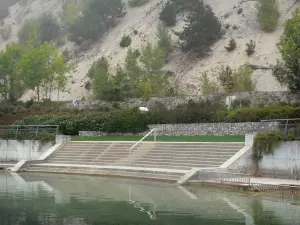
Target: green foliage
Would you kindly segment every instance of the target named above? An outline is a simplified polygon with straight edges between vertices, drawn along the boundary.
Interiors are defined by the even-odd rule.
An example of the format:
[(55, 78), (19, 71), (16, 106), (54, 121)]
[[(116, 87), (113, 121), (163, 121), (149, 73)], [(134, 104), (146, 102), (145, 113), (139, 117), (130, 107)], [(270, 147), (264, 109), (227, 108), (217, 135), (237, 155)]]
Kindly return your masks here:
[(118, 86), (111, 74), (109, 72), (109, 64), (107, 59), (103, 57), (101, 59), (95, 62), (94, 62), (87, 75), (92, 81), (93, 92), (96, 99), (99, 99), (111, 101), (118, 101), (123, 100), (123, 95), (122, 97)]
[(256, 9), (257, 7), (257, 19), (263, 31), (270, 32), (275, 30), (278, 24), (279, 18), (280, 18), (280, 14), (277, 0), (257, 0)]
[(241, 66), (233, 73), (233, 82), (234, 84), (232, 92), (248, 92), (255, 91), (255, 84), (252, 78), (253, 70), (246, 64)]
[(202, 2), (196, 2), (192, 11), (188, 16), (186, 20), (187, 24), (184, 29), (179, 35), (179, 39), (182, 41), (181, 46), (183, 51), (186, 52), (191, 51), (196, 52), (198, 56), (203, 57), (207, 55), (211, 50), (211, 46), (217, 42), (223, 35), (222, 26), (219, 20), (215, 15), (210, 6), (206, 5)]
[(39, 31), (40, 34), (39, 34), (41, 41), (41, 43), (48, 42), (53, 40), (57, 40), (61, 33), (61, 29), (57, 21), (52, 14), (44, 14), (38, 19)]
[(16, 132), (5, 132), (1, 131), (0, 134), (0, 139), (7, 140), (20, 140), (18, 141), (27, 140), (35, 140), (43, 142), (41, 143), (46, 143), (55, 141), (56, 135), (51, 133), (45, 133), (41, 132), (37, 134), (35, 132), (19, 133), (16, 137)]
[(157, 29), (157, 33), (156, 34), (158, 39), (158, 43), (157, 44), (159, 49), (163, 51), (165, 55), (166, 60), (168, 56), (174, 49), (174, 44), (170, 34), (169, 33), (167, 29), (164, 25), (158, 25)]
[(251, 39), (249, 43), (246, 43), (246, 52), (248, 56), (252, 55), (255, 51), (256, 43), (252, 40)]
[(145, 4), (150, 0), (129, 0), (128, 2), (129, 6), (134, 7), (135, 7), (141, 6)]
[(245, 108), (249, 108), (251, 104), (251, 100), (249, 99), (235, 99), (231, 104), (231, 108), (234, 109)]
[(40, 101), (41, 93), (41, 87), (43, 87), (46, 92), (46, 98), (48, 93), (50, 94), (52, 88), (56, 88), (58, 90), (63, 90), (66, 86), (67, 78), (65, 75), (72, 68), (65, 64), (63, 55), (59, 55), (59, 51), (57, 47), (53, 45), (53, 43), (44, 42), (40, 47), (31, 49), (24, 54), (21, 58), (18, 64), (18, 73), (22, 75), (21, 79), (26, 87), (27, 88), (32, 90), (36, 90), (37, 96), (38, 101)]
[(40, 29), (38, 22), (36, 19), (27, 19), (24, 23), (22, 27), (20, 29), (18, 33), (18, 38), (20, 43), (31, 47), (39, 47), (42, 43), (39, 29)]
[[(92, 66), (88, 75), (92, 80), (93, 88), (93, 92), (96, 99), (115, 101), (119, 101), (128, 98), (141, 98), (148, 99), (154, 96), (165, 96), (170, 93), (170, 83), (166, 74), (162, 69), (166, 62), (168, 55), (173, 49), (173, 43), (169, 34), (164, 26), (159, 26), (157, 31), (158, 43), (154, 44), (148, 43), (142, 47), (141, 52), (133, 51), (129, 48), (125, 59), (124, 68), (117, 66), (115, 74), (109, 74), (109, 64), (107, 59), (100, 60), (100, 63), (97, 63)], [(139, 62), (138, 60), (139, 54), (140, 55)]]
[(281, 60), (277, 62), (277, 65), (275, 66), (273, 71), (274, 75), (280, 83), (280, 84), (285, 85), (292, 91), (298, 91), (300, 87), (300, 65), (299, 61), (300, 57), (300, 28), (299, 30), (300, 22), (300, 7), (294, 11), (291, 19), (287, 20), (284, 27), (284, 32), (280, 39), (278, 44), (278, 48), (281, 54)]
[(296, 136), (290, 134), (286, 135), (279, 131), (268, 131), (270, 132), (265, 132), (259, 133), (256, 137), (255, 135), (253, 146), (253, 151), (252, 155), (255, 160), (261, 160), (265, 154), (266, 155), (273, 154), (275, 149), (277, 148), (282, 141), (286, 141), (299, 140), (299, 138), (295, 137)]
[(206, 94), (211, 94), (216, 93), (218, 92), (218, 88), (217, 84), (209, 79), (207, 72), (203, 72), (201, 75), (200, 80), (200, 89), (201, 93)]
[(125, 47), (129, 47), (130, 46), (132, 41), (130, 36), (128, 34), (127, 36), (123, 36), (119, 45), (124, 48)]
[(97, 40), (102, 37), (102, 36), (106, 31), (117, 23), (118, 19), (125, 15), (125, 6), (122, 0), (91, 0), (87, 2), (85, 7), (82, 12), (82, 16), (76, 19), (76, 22), (69, 24), (68, 28), (69, 32), (69, 39), (80, 45), (84, 41), (90, 40), (93, 41)]
[(80, 7), (82, 7), (78, 4), (78, 0), (63, 0), (62, 12), (60, 14), (60, 19), (62, 24), (67, 28), (75, 24), (80, 14)]
[(26, 52), (27, 50), (24, 46), (17, 44), (12, 43), (7, 45), (6, 48), (5, 52), (1, 52), (0, 55), (0, 93), (5, 101), (8, 102), (13, 102), (15, 101), (23, 95), (24, 91), (24, 86), (21, 81), (21, 77), (17, 70), (17, 66), (20, 60)]
[(234, 81), (233, 72), (231, 68), (227, 65), (226, 67), (222, 66), (220, 69), (219, 76), (219, 80), (222, 86), (226, 92), (228, 94), (232, 92), (234, 87)]
[(233, 38), (231, 38), (227, 47), (226, 45), (225, 48), (228, 52), (230, 52), (236, 49), (237, 45), (235, 39)]
[(84, 113), (65, 115), (48, 115), (28, 117), (21, 121), (14, 123), (17, 125), (29, 125), (33, 124), (38, 125), (59, 125), (59, 130), (62, 134), (69, 135), (78, 135), (80, 131), (100, 131), (110, 133), (135, 133), (142, 132), (148, 130), (148, 120), (145, 114), (141, 113), (138, 109), (134, 108), (135, 109), (124, 109), (101, 113), (97, 112), (89, 113)]
[(239, 15), (243, 13), (243, 9), (241, 8), (240, 7), (237, 11), (238, 16)]
[(300, 107), (298, 107), (287, 105), (271, 105), (273, 106), (259, 107), (247, 108), (243, 108), (235, 110), (229, 110), (226, 117), (226, 121), (231, 122), (258, 122), (262, 120), (273, 119), (279, 119), (297, 118), (299, 114), (300, 110)]
[(174, 26), (176, 23), (176, 17), (177, 13), (176, 4), (174, 2), (170, 1), (171, 2), (167, 2), (167, 3), (161, 12), (159, 18), (161, 20), (165, 23), (166, 26)]

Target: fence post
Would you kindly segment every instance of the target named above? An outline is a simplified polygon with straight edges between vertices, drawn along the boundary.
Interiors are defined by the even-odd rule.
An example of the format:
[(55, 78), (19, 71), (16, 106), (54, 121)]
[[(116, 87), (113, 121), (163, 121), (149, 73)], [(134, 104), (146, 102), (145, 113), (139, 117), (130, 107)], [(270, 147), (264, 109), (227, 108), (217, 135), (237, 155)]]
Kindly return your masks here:
[(16, 139), (17, 141), (18, 134), (19, 126), (17, 126), (16, 133)]
[(154, 133), (154, 142), (156, 142), (157, 138), (157, 133), (155, 128)]
[(36, 133), (36, 137), (37, 137), (39, 130), (39, 126), (37, 124)]

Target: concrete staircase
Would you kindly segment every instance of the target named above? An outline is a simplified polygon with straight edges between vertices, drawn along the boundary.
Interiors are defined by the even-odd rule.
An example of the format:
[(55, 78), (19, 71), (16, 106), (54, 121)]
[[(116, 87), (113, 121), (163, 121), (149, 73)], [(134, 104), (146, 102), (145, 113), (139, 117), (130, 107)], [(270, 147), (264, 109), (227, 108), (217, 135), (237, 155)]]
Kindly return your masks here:
[(49, 158), (46, 163), (32, 165), (27, 169), (30, 171), (52, 172), (75, 173), (94, 174), (135, 177), (146, 178), (172, 180), (176, 181), (194, 167), (201, 168), (216, 168), (220, 166), (230, 158), (244, 146), (244, 143), (232, 143), (176, 142), (142, 142), (131, 151), (129, 150), (136, 142), (70, 142)]

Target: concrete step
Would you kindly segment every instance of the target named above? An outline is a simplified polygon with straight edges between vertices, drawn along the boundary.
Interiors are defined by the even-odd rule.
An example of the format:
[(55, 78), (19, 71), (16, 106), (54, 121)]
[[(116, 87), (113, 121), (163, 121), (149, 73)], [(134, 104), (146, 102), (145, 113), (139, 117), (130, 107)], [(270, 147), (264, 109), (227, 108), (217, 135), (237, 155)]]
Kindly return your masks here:
[(162, 180), (177, 181), (184, 174), (172, 173), (167, 173), (146, 171), (142, 171), (114, 170), (101, 169), (87, 168), (72, 168), (56, 167), (50, 166), (52, 167), (42, 166), (33, 166), (28, 169), (28, 171), (33, 172), (49, 172), (70, 173), (77, 173), (90, 174), (94, 174), (112, 176), (134, 177), (137, 178), (157, 179)]

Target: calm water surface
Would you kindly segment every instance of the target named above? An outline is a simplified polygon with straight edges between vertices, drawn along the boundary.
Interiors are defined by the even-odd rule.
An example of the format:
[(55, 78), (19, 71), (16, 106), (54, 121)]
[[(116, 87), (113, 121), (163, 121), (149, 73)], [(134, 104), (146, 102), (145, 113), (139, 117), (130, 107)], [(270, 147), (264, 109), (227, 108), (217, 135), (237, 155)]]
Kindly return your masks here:
[(300, 225), (300, 199), (294, 196), (286, 197), (239, 193), (212, 188), (192, 187), (181, 188), (173, 185), (158, 183), (83, 176), (76, 176), (41, 174), (16, 174), (0, 173), (0, 225), (101, 225), (204, 225), (286, 225)]

